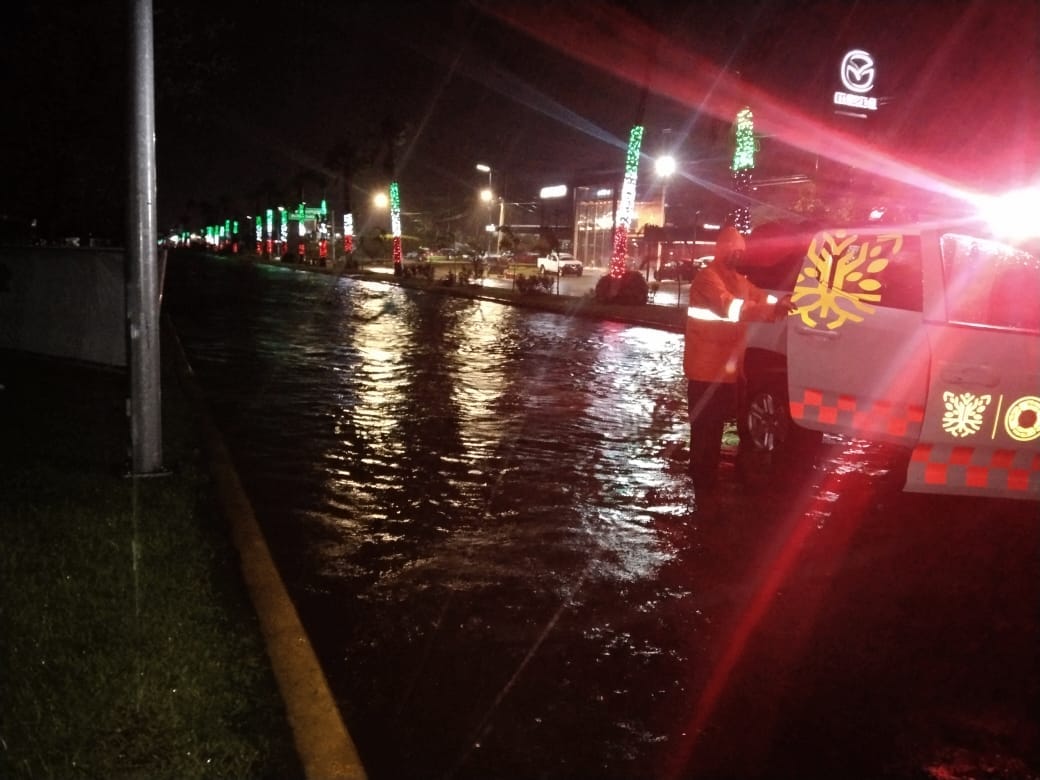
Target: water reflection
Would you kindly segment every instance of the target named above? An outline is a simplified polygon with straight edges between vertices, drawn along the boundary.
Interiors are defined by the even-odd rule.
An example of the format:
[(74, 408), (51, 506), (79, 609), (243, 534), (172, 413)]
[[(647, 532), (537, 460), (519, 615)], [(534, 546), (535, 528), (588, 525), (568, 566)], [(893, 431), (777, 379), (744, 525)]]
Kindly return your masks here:
[[(551, 656), (574, 641), (592, 646), (591, 655), (655, 657), (665, 651), (647, 638), (636, 640), (598, 624), (573, 626), (561, 635), (556, 622), (590, 591), (648, 582), (676, 555), (672, 542), (659, 529), (659, 520), (688, 521), (694, 506), (686, 481), (666, 455), (685, 440), (680, 335), (521, 310), (495, 303), (436, 296), (377, 283), (270, 271), (214, 262), (178, 268), (167, 295), (179, 332), (225, 431), (262, 523), (336, 688), (349, 701), (365, 701), (365, 718), (387, 717), (421, 695), (414, 673), (398, 701), (378, 704), (395, 689), (392, 682), (429, 641), (477, 643), (495, 659), (492, 680), (471, 681), (469, 669), (435, 670), (454, 686), (450, 718), (441, 710), (440, 723), (456, 723), (455, 742), (422, 751), (452, 750), (456, 765), (494, 706), (533, 649), (531, 641)], [(418, 718), (407, 731), (422, 746)], [(355, 680), (359, 667), (377, 686)], [(223, 298), (236, 290), (233, 308)], [(444, 623), (457, 610), (457, 624)]]
[[(687, 435), (680, 336), (664, 331), (577, 319), (395, 287), (216, 260), (172, 259), (165, 300), (371, 777), (508, 778), (765, 777), (769, 767), (785, 766), (785, 777), (915, 777), (926, 759), (913, 753), (915, 742), (892, 737), (903, 724), (938, 723), (932, 705), (975, 713), (977, 693), (1000, 689), (1007, 722), (1025, 721), (1038, 694), (1035, 559), (1037, 523), (1025, 508), (1002, 506), (996, 535), (980, 503), (903, 496), (887, 453), (859, 442), (833, 442), (823, 459), (780, 490), (747, 497), (731, 478), (724, 479), (726, 511), (707, 520), (698, 512), (679, 457)], [(988, 636), (996, 615), (1019, 663), (992, 664), (976, 637)], [(970, 559), (953, 568), (941, 544), (957, 528)], [(944, 674), (924, 675), (907, 661), (924, 657)], [(926, 733), (917, 740), (933, 750), (946, 736)], [(978, 603), (977, 625), (963, 613), (966, 600)], [(1018, 579), (992, 576), (993, 560)]]

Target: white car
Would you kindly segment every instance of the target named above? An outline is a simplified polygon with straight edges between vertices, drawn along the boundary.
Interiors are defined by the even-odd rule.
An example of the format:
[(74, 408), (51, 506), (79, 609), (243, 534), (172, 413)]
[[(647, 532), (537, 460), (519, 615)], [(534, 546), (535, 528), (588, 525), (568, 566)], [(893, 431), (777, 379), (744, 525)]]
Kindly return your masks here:
[(583, 266), (571, 253), (562, 253), (552, 252), (546, 256), (538, 257), (537, 264), (540, 272), (545, 273), (551, 273), (565, 275), (573, 274), (571, 275), (581, 276), (583, 272)]

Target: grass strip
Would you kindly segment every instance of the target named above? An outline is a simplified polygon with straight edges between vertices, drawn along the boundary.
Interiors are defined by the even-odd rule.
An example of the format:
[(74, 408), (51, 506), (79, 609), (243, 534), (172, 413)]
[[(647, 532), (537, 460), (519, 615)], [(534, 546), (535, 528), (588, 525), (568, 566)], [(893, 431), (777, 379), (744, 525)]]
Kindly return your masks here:
[(126, 477), (127, 430), (125, 373), (3, 353), (0, 366), (0, 560), (0, 777), (303, 777), (255, 614), (243, 585), (237, 556), (216, 506), (190, 407), (172, 374), (163, 377), (163, 458), (168, 476)]

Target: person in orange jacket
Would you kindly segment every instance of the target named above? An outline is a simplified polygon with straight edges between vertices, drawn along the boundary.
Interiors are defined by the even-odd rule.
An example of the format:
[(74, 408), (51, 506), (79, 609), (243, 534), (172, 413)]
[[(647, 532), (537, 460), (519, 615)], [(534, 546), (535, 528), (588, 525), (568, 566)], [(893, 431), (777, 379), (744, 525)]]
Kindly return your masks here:
[(685, 334), (683, 368), (687, 383), (688, 410), (691, 432), (689, 472), (697, 492), (710, 491), (716, 484), (725, 421), (735, 415), (737, 382), (741, 377), (748, 321), (775, 321), (796, 310), (788, 294), (779, 300), (761, 290), (736, 269), (746, 250), (745, 238), (731, 224), (719, 231), (713, 261), (695, 275), (690, 288), (688, 313)]

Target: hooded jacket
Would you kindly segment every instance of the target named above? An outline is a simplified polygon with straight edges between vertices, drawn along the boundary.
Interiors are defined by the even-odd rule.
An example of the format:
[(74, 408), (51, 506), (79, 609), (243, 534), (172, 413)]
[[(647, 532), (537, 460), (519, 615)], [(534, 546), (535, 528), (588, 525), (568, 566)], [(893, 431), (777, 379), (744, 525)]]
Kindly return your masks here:
[(776, 300), (749, 281), (745, 276), (719, 261), (735, 251), (743, 251), (746, 246), (743, 236), (731, 225), (720, 230), (716, 243), (715, 258), (708, 266), (697, 273), (692, 282), (686, 323), (683, 367), (686, 379), (707, 382), (734, 383), (741, 373), (748, 321), (772, 321), (777, 317)]

